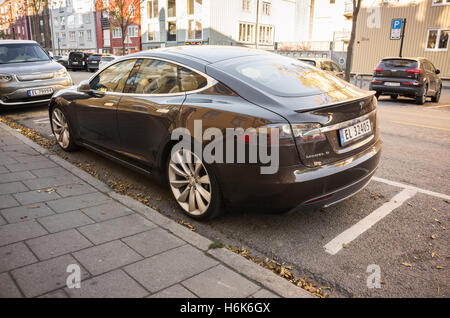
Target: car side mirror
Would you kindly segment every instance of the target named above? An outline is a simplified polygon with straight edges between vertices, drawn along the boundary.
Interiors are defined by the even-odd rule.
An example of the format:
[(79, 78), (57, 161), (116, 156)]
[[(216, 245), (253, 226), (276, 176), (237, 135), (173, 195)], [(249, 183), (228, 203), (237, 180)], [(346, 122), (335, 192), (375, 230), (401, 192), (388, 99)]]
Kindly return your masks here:
[(435, 72), (436, 74), (440, 74), (440, 70), (438, 69), (436, 69)]
[(90, 84), (89, 86), (89, 81), (83, 81), (79, 84), (78, 89), (78, 91), (81, 92), (87, 92), (91, 91)]

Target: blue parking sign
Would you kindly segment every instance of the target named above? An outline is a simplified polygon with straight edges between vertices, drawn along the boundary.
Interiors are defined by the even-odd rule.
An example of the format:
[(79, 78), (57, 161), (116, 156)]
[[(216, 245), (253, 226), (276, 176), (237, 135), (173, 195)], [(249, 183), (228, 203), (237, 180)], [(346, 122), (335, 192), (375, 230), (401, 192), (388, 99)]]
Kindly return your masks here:
[(401, 34), (403, 22), (403, 19), (392, 19), (391, 30), (391, 37), (390, 35), (391, 40), (398, 40), (401, 38)]

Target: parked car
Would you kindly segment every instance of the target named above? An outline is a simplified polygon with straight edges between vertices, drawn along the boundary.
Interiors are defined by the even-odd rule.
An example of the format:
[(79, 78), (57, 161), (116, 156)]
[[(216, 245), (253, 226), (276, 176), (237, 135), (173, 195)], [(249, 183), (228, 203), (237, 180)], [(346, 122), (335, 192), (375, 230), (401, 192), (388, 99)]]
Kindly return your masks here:
[(99, 63), (102, 57), (102, 54), (91, 54), (87, 59), (87, 70), (91, 72), (93, 72), (99, 69)]
[(92, 53), (78, 52), (80, 51), (69, 52), (68, 62), (68, 66), (67, 69), (70, 70), (74, 71), (79, 70), (87, 70), (87, 68), (88, 62), (87, 64), (88, 59), (91, 54)]
[(55, 56), (53, 59), (60, 64), (67, 68), (68, 64), (68, 56)]
[[(88, 148), (140, 172), (167, 181), (173, 195), (184, 213), (195, 219), (213, 218), (221, 213), (223, 205), (256, 208), (260, 210), (285, 211), (298, 206), (328, 206), (353, 195), (367, 185), (379, 164), (382, 144), (377, 123), (377, 102), (373, 92), (368, 92), (304, 63), (265, 51), (231, 47), (185, 47), (159, 49), (133, 54), (119, 58), (88, 81), (58, 93), (52, 98), (49, 109), (50, 120), (56, 140), (64, 151), (74, 151), (79, 145)], [(172, 133), (189, 132), (198, 148), (205, 150), (215, 144), (200, 137), (196, 131), (199, 119), (204, 127), (213, 127), (220, 133), (230, 129), (257, 129), (261, 132), (260, 141), (270, 137), (270, 149), (279, 153), (279, 161), (268, 174), (261, 173), (264, 163), (252, 163), (246, 154), (240, 164), (222, 163), (221, 158), (213, 162), (204, 159), (199, 151), (188, 147), (177, 149), (178, 141), (172, 140)], [(256, 141), (241, 135), (241, 142), (250, 146)], [(224, 153), (237, 154), (227, 146)]]
[(382, 95), (389, 95), (393, 99), (397, 99), (399, 95), (408, 97), (415, 98), (417, 104), (422, 105), (426, 102), (426, 98), (431, 97), (432, 102), (439, 102), (442, 88), (442, 82), (439, 76), (440, 72), (428, 59), (420, 57), (416, 58), (401, 58), (396, 57), (392, 58), (383, 58), (374, 71), (373, 78), (370, 84), (370, 90), (376, 91), (377, 98)]
[(299, 58), (300, 61), (304, 62), (319, 68), (327, 72), (340, 78), (344, 78), (344, 73), (342, 69), (337, 63), (330, 59), (322, 58)]
[(48, 103), (53, 93), (72, 85), (72, 79), (63, 66), (51, 59), (36, 41), (14, 40), (0, 40), (0, 109), (11, 109), (24, 106), (44, 104)]
[(101, 59), (99, 64), (99, 68), (100, 70), (104, 68), (108, 65), (113, 61), (117, 59), (118, 58), (117, 56), (109, 55), (103, 55)]

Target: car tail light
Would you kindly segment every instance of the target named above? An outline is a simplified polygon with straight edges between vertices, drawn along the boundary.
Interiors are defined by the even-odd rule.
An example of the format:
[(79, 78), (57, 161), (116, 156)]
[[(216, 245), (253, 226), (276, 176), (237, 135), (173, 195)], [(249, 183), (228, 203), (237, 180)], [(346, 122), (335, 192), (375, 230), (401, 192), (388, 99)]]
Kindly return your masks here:
[(318, 129), (322, 126), (319, 124), (309, 123), (305, 124), (296, 124), (288, 125), (290, 124), (280, 125), (269, 125), (263, 127), (268, 129), (268, 138), (269, 144), (271, 141), (270, 135), (271, 133), (271, 129), (278, 129), (279, 141), (280, 144), (292, 144), (294, 140), (297, 144), (314, 142), (326, 140), (326, 136)]
[(403, 82), (404, 85), (409, 85), (418, 86), (421, 84), (418, 82)]
[(374, 69), (374, 72), (382, 72), (384, 69), (380, 67), (378, 67)]
[(416, 74), (420, 74), (422, 73), (422, 69), (407, 69), (406, 71), (407, 73)]
[(382, 81), (376, 80), (372, 80), (372, 83), (382, 83)]

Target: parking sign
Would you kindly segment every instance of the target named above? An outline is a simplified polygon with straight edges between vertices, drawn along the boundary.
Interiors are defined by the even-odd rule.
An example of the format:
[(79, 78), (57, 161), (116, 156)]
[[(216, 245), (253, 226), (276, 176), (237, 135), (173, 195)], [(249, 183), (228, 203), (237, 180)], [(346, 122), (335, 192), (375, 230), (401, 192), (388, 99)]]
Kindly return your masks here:
[(401, 39), (401, 34), (403, 23), (403, 19), (392, 19), (391, 30), (391, 34), (390, 39), (393, 40), (397, 40)]

